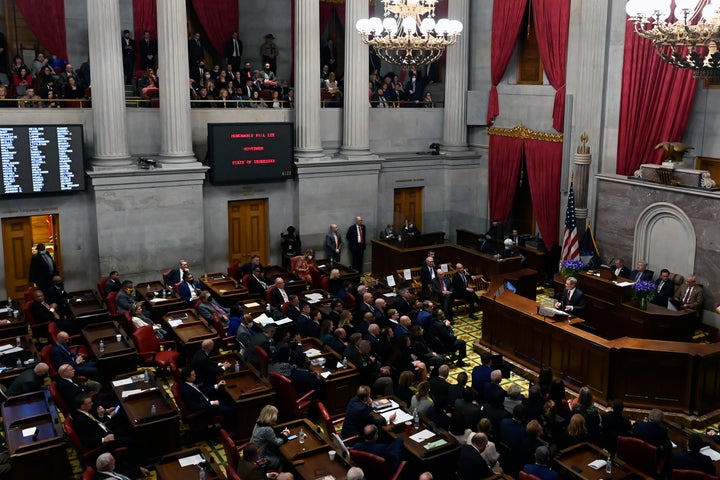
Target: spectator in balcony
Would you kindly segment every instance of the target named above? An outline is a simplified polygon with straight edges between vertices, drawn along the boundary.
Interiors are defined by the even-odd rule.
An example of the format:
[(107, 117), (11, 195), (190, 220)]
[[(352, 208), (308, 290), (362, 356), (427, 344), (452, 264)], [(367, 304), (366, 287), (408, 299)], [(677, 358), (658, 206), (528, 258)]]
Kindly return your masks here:
[[(235, 91), (235, 82), (234, 84), (233, 80), (229, 80), (224, 88), (228, 91), (228, 96), (230, 96), (230, 93)], [(216, 86), (216, 90), (218, 88), (217, 84)]]
[(136, 55), (136, 45), (134, 40), (130, 36), (130, 31), (126, 28), (123, 32), (122, 45), (123, 69), (126, 85), (131, 85), (133, 78)]
[(12, 81), (15, 89), (16, 95), (19, 97), (25, 95), (27, 87), (33, 87), (33, 79), (26, 66), (22, 65), (17, 71), (13, 73), (13, 77)]
[(423, 107), (426, 108), (434, 108), (434, 105), (431, 92), (427, 91), (425, 94), (423, 102)]
[(264, 69), (260, 72), (263, 83), (263, 88), (266, 89), (279, 90), (279, 86), (274, 70), (271, 69), (271, 65), (268, 61), (264, 65)]
[(49, 90), (46, 97), (43, 97), (47, 99), (43, 104), (43, 108), (61, 108), (60, 102), (56, 101), (56, 97), (54, 92), (53, 90)]
[(384, 92), (383, 88), (378, 88), (375, 94), (371, 98), (371, 106), (375, 108), (390, 108), (389, 102), (385, 96), (385, 92)]
[(325, 81), (328, 79), (330, 72), (328, 64), (324, 64), (321, 69), (321, 76), (320, 74), (321, 80), (321, 84), (324, 88)]
[(86, 61), (81, 64), (80, 69), (78, 83), (83, 90), (91, 86), (91, 81), (90, 62), (89, 57)]
[(265, 101), (261, 98), (260, 99), (259, 92), (254, 90), (251, 98), (250, 107), (253, 108), (267, 108), (267, 105)]
[(216, 83), (211, 80), (206, 81), (206, 86), (208, 94), (211, 98), (216, 98), (219, 94), (219, 90), (215, 84)]
[(336, 71), (338, 56), (337, 48), (332, 39), (328, 38), (326, 45), (322, 48), (321, 53), (321, 60), (323, 64), (328, 66), (330, 72), (334, 72)]
[(66, 64), (64, 70), (57, 78), (57, 86), (60, 90), (64, 89), (65, 84), (67, 84), (68, 77), (74, 77), (77, 84), (78, 79), (76, 74), (71, 64)]
[(238, 36), (238, 32), (234, 31), (231, 35), (231, 38), (226, 43), (224, 47), (224, 54), (225, 62), (232, 67), (234, 71), (239, 71), (241, 67), (241, 60), (243, 49), (242, 43)]
[[(200, 39), (200, 33), (195, 31), (193, 35), (188, 41), (188, 56), (191, 69), (192, 71), (194, 69), (202, 63), (205, 56), (205, 53), (203, 45)], [(204, 70), (203, 73), (204, 76)]]
[(33, 62), (32, 70), (32, 74), (36, 79), (45, 66), (48, 66), (48, 61), (42, 52), (39, 52)]
[(196, 99), (195, 97), (196, 102), (192, 104), (192, 107), (197, 108), (212, 108), (212, 103), (213, 97), (209, 95), (206, 87), (201, 87), (198, 92)]
[(16, 102), (8, 100), (8, 90), (6, 86), (0, 84), (0, 108), (13, 108), (17, 106)]
[(84, 92), (78, 85), (76, 77), (72, 77), (68, 77), (68, 81), (63, 89), (63, 99), (84, 99)]
[(140, 89), (141, 97), (146, 100), (151, 99), (157, 96), (159, 92), (159, 84), (157, 76), (152, 68), (148, 68), (145, 74), (139, 79), (138, 84), (138, 88)]
[(236, 102), (232, 102), (228, 90), (225, 88), (221, 88), (217, 97), (215, 104), (215, 108), (236, 108)]
[(277, 109), (282, 108), (282, 103), (280, 97), (280, 92), (276, 90), (272, 92), (272, 98), (270, 102), (271, 109), (272, 108), (273, 108)]
[(287, 92), (285, 99), (284, 97), (285, 102), (283, 103), (283, 107), (286, 108), (294, 108), (294, 90), (290, 88)]
[(17, 74), (20, 70), (20, 69), (24, 67), (27, 71), (27, 67), (24, 62), (21, 56), (17, 54), (14, 58), (12, 63), (10, 67), (10, 74), (13, 75)]
[(342, 92), (339, 88), (335, 73), (334, 72), (330, 72), (327, 80), (325, 80), (325, 88), (334, 98), (338, 98), (342, 96)]
[(7, 40), (3, 32), (0, 32), (0, 72), (7, 73), (8, 59)]
[(405, 85), (405, 91), (409, 101), (418, 101), (418, 102), (422, 100), (423, 86), (415, 71), (410, 71), (409, 78)]
[(41, 68), (41, 70), (36, 77), (35, 83), (35, 87), (36, 91), (45, 99), (47, 95), (43, 95), (42, 92), (47, 92), (48, 88), (45, 86), (48, 84), (52, 84), (54, 87), (55, 81), (55, 75), (51, 68), (47, 65)]
[(34, 87), (28, 87), (24, 96), (19, 97), (17, 98), (24, 101), (18, 103), (21, 108), (41, 108), (41, 98), (35, 92)]
[(215, 84), (216, 88), (226, 88), (226, 87), (228, 80), (227, 73), (225, 70), (221, 70), (218, 74), (218, 75), (216, 79), (212, 79)]
[(241, 78), (246, 81), (249, 80), (253, 80), (254, 76), (253, 70), (252, 69), (250, 61), (246, 61), (243, 67), (240, 71)]
[(402, 84), (399, 82), (393, 84), (394, 88), (388, 93), (388, 97), (393, 103), (393, 107), (398, 108), (404, 106), (403, 103), (407, 101), (407, 97), (404, 91)]
[(278, 49), (273, 41), (275, 38), (272, 34), (268, 34), (264, 36), (265, 41), (261, 48), (261, 53), (263, 62), (269, 64), (269, 69), (274, 72), (277, 70), (277, 63)]
[(259, 70), (255, 70), (253, 74), (254, 75), (253, 80), (254, 84), (254, 88), (258, 91), (260, 91), (264, 89), (264, 81), (261, 73)]
[(155, 68), (157, 58), (157, 42), (151, 39), (150, 32), (145, 30), (143, 34), (143, 38), (140, 42), (139, 48), (141, 53), (141, 65), (146, 70)]

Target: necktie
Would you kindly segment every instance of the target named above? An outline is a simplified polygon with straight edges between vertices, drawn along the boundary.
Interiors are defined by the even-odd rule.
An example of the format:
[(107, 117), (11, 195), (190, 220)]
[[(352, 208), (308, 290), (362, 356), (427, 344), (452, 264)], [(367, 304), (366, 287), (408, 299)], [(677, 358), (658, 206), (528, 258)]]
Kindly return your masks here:
[(683, 304), (687, 304), (689, 302), (691, 294), (693, 287), (689, 287), (687, 290), (685, 295), (683, 299)]
[(441, 291), (444, 292), (446, 291), (446, 288), (444, 279), (440, 280), (441, 287)]
[(429, 267), (430, 272), (430, 276), (432, 280), (433, 279), (435, 278), (435, 274), (434, 269), (433, 267)]
[(288, 302), (289, 300), (287, 295), (284, 289), (281, 289), (279, 290), (282, 296), (284, 302)]
[(642, 272), (638, 272), (636, 279), (636, 282), (640, 281), (642, 276)]
[(362, 229), (358, 224), (357, 226), (358, 238), (358, 242), (361, 243), (363, 243)]
[(567, 301), (569, 302), (571, 298), (572, 292), (573, 291), (568, 290), (567, 295)]
[(238, 49), (238, 44), (237, 40), (233, 39), (233, 45), (234, 47), (233, 56), (237, 57), (238, 55), (239, 47)]
[(337, 234), (333, 233), (334, 240), (335, 242), (335, 247), (337, 251), (338, 248), (338, 239)]
[(664, 284), (664, 281), (663, 282), (662, 280), (658, 286), (657, 292), (661, 292)]
[(213, 302), (211, 302), (211, 304), (216, 311), (221, 315), (219, 316), (224, 316), (225, 314), (221, 307), (220, 307), (216, 304)]

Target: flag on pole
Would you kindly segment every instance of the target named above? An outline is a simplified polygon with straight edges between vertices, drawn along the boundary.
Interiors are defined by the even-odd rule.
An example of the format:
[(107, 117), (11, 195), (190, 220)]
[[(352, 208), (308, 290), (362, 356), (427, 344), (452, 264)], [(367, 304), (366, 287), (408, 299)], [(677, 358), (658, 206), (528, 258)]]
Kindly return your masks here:
[(579, 243), (580, 258), (589, 269), (595, 269), (600, 267), (601, 261), (599, 250), (595, 241), (590, 221), (584, 234)]
[(579, 260), (580, 256), (576, 223), (576, 217), (574, 193), (573, 183), (571, 180), (571, 183), (568, 195), (563, 241), (560, 261), (570, 260)]

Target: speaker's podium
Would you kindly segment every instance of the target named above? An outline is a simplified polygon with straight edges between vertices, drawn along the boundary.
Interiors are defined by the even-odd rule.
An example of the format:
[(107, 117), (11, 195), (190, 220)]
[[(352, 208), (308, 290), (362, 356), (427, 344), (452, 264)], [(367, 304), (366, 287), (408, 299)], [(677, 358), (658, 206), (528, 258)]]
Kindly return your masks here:
[(537, 313), (546, 319), (549, 319), (555, 321), (562, 321), (570, 319), (570, 314), (564, 311), (557, 309), (553, 307), (545, 306), (538, 306)]

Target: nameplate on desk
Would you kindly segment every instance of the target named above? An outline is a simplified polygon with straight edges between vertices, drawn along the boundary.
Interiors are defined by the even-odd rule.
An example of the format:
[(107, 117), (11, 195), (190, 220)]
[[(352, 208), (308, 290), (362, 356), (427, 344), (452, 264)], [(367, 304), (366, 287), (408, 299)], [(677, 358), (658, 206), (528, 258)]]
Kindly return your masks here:
[(124, 399), (133, 396), (142, 394), (146, 392), (157, 390), (156, 386), (151, 388), (145, 389), (135, 389), (127, 390), (122, 392), (122, 398)]
[(275, 321), (275, 324), (279, 326), (286, 325), (284, 324), (289, 324), (293, 322), (294, 321), (287, 317), (280, 320)]
[(252, 308), (259, 307), (260, 305), (259, 303), (255, 302), (250, 302), (252, 303), (248, 303), (244, 304), (244, 307), (247, 308)]
[(116, 380), (112, 382), (112, 385), (116, 387), (127, 385), (134, 383), (134, 381), (132, 377), (128, 377), (128, 378)]
[(447, 444), (448, 442), (444, 439), (440, 439), (433, 442), (424, 445), (424, 449), (428, 450), (442, 446)]

